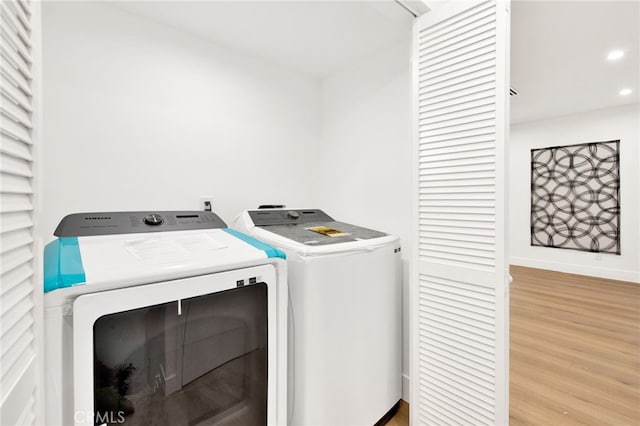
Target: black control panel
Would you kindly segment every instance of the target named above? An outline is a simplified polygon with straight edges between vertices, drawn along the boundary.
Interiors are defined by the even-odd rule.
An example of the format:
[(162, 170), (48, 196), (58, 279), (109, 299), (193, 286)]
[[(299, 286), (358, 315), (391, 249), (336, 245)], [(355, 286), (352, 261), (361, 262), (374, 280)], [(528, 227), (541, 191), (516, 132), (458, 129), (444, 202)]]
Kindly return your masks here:
[(317, 209), (289, 210), (284, 209), (280, 210), (273, 210), (268, 209), (264, 210), (255, 210), (247, 212), (256, 226), (285, 225), (302, 224), (320, 222), (331, 222), (334, 220), (331, 217), (321, 210)]
[(159, 211), (157, 212), (117, 212), (83, 213), (72, 214), (64, 217), (55, 230), (54, 235), (58, 237), (75, 237), (155, 232), (207, 229), (226, 228), (226, 223), (213, 212), (199, 211)]

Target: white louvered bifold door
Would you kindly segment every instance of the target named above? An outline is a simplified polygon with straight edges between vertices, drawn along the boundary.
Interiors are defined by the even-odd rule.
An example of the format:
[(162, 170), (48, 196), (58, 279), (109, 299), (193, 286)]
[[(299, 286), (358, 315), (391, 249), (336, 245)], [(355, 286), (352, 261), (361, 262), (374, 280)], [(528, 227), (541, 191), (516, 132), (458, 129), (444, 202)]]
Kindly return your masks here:
[(493, 1), (479, 2), (448, 2), (420, 17), (415, 23), (413, 56), (415, 121), (414, 166), (414, 230), (416, 235), (412, 290), (411, 420), (413, 425), (508, 425), (508, 290), (505, 233), (505, 141), (507, 132), (508, 60), (508, 3)]
[(33, 107), (31, 3), (27, 0), (1, 0), (0, 5), (0, 199), (0, 271), (1, 275), (0, 292), (0, 425), (34, 424), (36, 420), (37, 382), (35, 307), (36, 293), (36, 279), (34, 257), (33, 198), (33, 181), (34, 159), (32, 119)]

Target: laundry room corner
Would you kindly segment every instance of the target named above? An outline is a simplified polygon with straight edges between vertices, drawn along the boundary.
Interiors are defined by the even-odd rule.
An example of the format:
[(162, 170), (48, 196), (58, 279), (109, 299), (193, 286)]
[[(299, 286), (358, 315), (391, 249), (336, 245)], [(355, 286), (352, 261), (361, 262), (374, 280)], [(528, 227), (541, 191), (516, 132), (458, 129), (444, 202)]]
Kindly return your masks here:
[[(46, 134), (46, 159), (43, 163), (40, 231), (45, 244), (53, 239), (54, 230), (63, 217), (76, 212), (114, 212), (94, 217), (98, 220), (111, 220), (120, 211), (145, 219), (155, 211), (200, 210), (202, 197), (211, 197), (213, 212), (230, 225), (241, 211), (263, 204), (283, 203), (290, 207), (322, 208), (335, 217), (400, 238), (402, 247), (393, 248), (396, 283), (402, 270), (402, 331), (399, 314), (387, 322), (381, 314), (368, 324), (371, 330), (394, 329), (393, 338), (378, 356), (395, 357), (396, 367), (388, 372), (393, 379), (394, 406), (370, 402), (371, 414), (383, 408), (390, 417), (400, 405), (399, 398), (409, 401), (409, 325), (408, 294), (411, 227), (411, 25), (414, 17), (394, 2), (276, 4), (262, 6), (227, 2), (147, 2), (42, 2), (43, 64), (42, 87), (43, 130)], [(265, 12), (264, 44), (259, 40), (260, 28), (250, 28), (246, 35), (235, 32), (235, 27), (248, 29), (244, 17), (253, 6)], [(359, 375), (344, 374), (346, 380), (357, 382)], [(362, 348), (377, 339), (362, 338)], [(292, 40), (293, 31), (300, 32), (301, 41)], [(361, 395), (354, 392), (353, 412)], [(400, 339), (402, 343), (402, 379), (400, 372)], [(335, 23), (336, 31), (328, 30), (327, 22)], [(221, 28), (230, 38), (213, 33)], [(310, 13), (309, 29), (302, 24)], [(181, 221), (192, 217), (175, 213)], [(268, 45), (268, 54), (257, 47)]]
[[(314, 78), (206, 40), (196, 35), (135, 14), (122, 8), (120, 3), (84, 2), (43, 2), (44, 59), (43, 103), (47, 140), (47, 155), (44, 172), (44, 235), (51, 236), (57, 222), (68, 212), (185, 208), (198, 209), (201, 196), (212, 195), (214, 209), (228, 223), (243, 209), (276, 200), (302, 205), (310, 199), (308, 166), (318, 135), (319, 83)], [(144, 3), (151, 8), (162, 7), (162, 3)]]
[(371, 55), (356, 61), (322, 80), (322, 122), (316, 178), (317, 202), (329, 211), (349, 221), (398, 235), (402, 242), (403, 286), (403, 399), (409, 402), (409, 261), (411, 254), (411, 129), (412, 118), (410, 57), (411, 53), (410, 25), (407, 25), (407, 34)]
[(403, 343), (404, 398), (408, 400), (408, 260), (410, 256), (411, 147), (410, 14), (391, 4), (383, 16), (393, 24), (373, 51), (342, 59), (342, 65), (313, 75), (247, 54), (163, 23), (162, 7), (147, 15), (139, 15), (140, 6), (93, 2), (81, 3), (52, 2), (43, 4), (44, 61), (44, 124), (47, 134), (47, 160), (44, 167), (44, 202), (43, 235), (50, 236), (59, 220), (68, 212), (184, 208), (198, 208), (201, 196), (212, 195), (214, 210), (229, 223), (240, 210), (275, 201), (294, 206), (313, 205), (350, 221), (401, 236), (403, 247)]

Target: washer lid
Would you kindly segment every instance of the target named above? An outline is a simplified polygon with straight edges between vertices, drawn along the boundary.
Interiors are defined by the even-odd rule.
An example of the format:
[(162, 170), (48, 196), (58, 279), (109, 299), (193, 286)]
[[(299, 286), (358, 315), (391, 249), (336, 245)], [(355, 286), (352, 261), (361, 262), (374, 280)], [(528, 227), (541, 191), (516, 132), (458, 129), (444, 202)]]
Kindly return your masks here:
[(386, 233), (342, 222), (336, 221), (323, 211), (319, 209), (273, 209), (269, 210), (256, 210), (247, 212), (254, 225), (293, 241), (310, 246), (319, 246), (366, 240), (383, 237)]
[(291, 250), (302, 256), (312, 256), (374, 249), (381, 246), (399, 242), (397, 237), (378, 231), (342, 222), (336, 221), (320, 209), (271, 209), (269, 210), (251, 210), (243, 212), (236, 220), (234, 226), (240, 230), (279, 248)]
[(75, 286), (88, 287), (79, 292), (92, 292), (104, 285), (114, 288), (146, 283), (176, 279), (273, 262), (271, 258), (287, 258), (283, 252), (242, 233), (228, 228), (183, 231), (59, 238), (46, 245), (44, 252), (44, 293)]
[(265, 230), (281, 236), (290, 240), (309, 246), (321, 246), (367, 240), (383, 237), (388, 234), (381, 232), (338, 221), (330, 221), (328, 222), (312, 222), (304, 224), (288, 225), (277, 225), (265, 226), (259, 227)]

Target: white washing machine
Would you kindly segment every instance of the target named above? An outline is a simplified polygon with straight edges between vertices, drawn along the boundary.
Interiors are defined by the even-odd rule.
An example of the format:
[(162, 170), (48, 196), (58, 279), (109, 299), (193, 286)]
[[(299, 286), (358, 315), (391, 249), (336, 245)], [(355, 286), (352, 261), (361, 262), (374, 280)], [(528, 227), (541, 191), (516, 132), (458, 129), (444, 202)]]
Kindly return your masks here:
[(290, 425), (372, 425), (385, 422), (397, 407), (401, 396), (402, 379), (401, 360), (401, 260), (399, 239), (392, 235), (336, 221), (320, 209), (262, 209), (242, 212), (234, 223), (235, 228), (284, 251), (287, 256), (291, 308), (289, 322), (289, 397)]
[(143, 425), (286, 425), (287, 323), (287, 286), (284, 253), (226, 226), (214, 212), (192, 212), (121, 212), (76, 214), (65, 217), (55, 231), (56, 239), (45, 247), (45, 335), (46, 425), (108, 424)]

